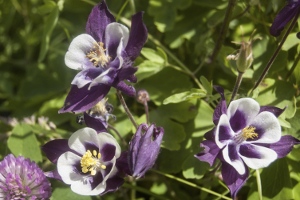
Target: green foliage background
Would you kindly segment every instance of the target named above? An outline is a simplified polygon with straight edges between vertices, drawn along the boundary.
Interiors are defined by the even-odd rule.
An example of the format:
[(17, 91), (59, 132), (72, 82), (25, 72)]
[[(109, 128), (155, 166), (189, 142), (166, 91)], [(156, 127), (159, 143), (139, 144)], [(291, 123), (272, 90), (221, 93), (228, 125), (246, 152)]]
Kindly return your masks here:
[[(52, 199), (129, 199), (134, 197), (138, 199), (221, 199), (206, 191), (207, 189), (229, 197), (229, 190), (219, 178), (219, 173), (212, 173), (212, 168), (194, 158), (194, 154), (200, 152), (199, 144), (203, 139), (203, 134), (213, 127), (212, 118), (213, 111), (220, 97), (213, 91), (212, 85), (221, 85), (225, 90), (226, 98), (230, 98), (237, 74), (235, 63), (226, 59), (228, 55), (237, 53), (240, 46), (231, 42), (247, 41), (255, 29), (255, 37), (260, 38), (253, 42), (254, 63), (246, 72), (237, 98), (249, 96), (256, 99), (261, 105), (272, 105), (287, 109), (279, 118), (283, 129), (283, 134), (290, 134), (300, 139), (299, 83), (300, 79), (299, 49), (299, 39), (295, 36), (299, 30), (300, 20), (289, 35), (265, 80), (253, 93), (249, 93), (281, 40), (270, 35), (269, 28), (276, 14), (285, 4), (285, 0), (253, 0), (249, 1), (241, 0), (236, 2), (228, 28), (218, 54), (211, 63), (210, 57), (218, 40), (228, 4), (226, 0), (137, 0), (133, 1), (119, 0), (107, 0), (108, 6), (120, 23), (130, 26), (130, 19), (135, 11), (145, 11), (144, 20), (149, 32), (148, 40), (136, 62), (138, 83), (134, 85), (136, 89), (146, 89), (150, 95), (150, 121), (164, 127), (165, 131), (162, 147), (155, 169), (134, 184), (127, 182), (118, 192), (106, 194), (102, 197), (85, 197), (74, 194), (67, 186), (57, 181), (52, 181), (53, 194)], [(55, 138), (67, 138), (82, 126), (76, 123), (76, 117), (72, 114), (60, 114), (56, 113), (62, 106), (72, 80), (76, 73), (64, 65), (64, 56), (72, 39), (85, 31), (85, 24), (90, 11), (97, 2), (89, 0), (0, 0), (0, 136), (1, 140), (0, 151), (1, 158), (10, 153), (27, 157), (35, 161), (46, 171), (54, 167), (41, 152), (40, 146)], [(295, 147), (288, 157), (276, 161), (267, 168), (261, 170), (263, 199), (300, 199), (300, 147)], [(114, 105), (117, 121), (109, 121), (128, 142), (135, 131), (127, 117), (116, 96), (116, 91), (112, 89), (109, 95), (109, 101)], [(257, 185), (254, 170), (247, 183), (238, 194), (240, 199), (258, 199)], [(133, 99), (125, 98), (138, 123), (145, 122), (144, 107)], [(33, 116), (37, 118), (44, 116), (50, 119), (46, 124), (41, 122), (30, 123), (22, 118)], [(297, 65), (292, 74), (288, 75), (293, 65)], [(57, 128), (49, 127), (49, 121), (55, 124)]]

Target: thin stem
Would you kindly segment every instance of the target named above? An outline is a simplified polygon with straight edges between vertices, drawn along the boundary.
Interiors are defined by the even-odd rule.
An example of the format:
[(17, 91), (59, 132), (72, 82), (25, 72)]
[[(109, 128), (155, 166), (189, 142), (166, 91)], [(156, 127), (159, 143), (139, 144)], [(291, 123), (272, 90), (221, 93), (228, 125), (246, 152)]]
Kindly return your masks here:
[(243, 75), (245, 73), (238, 72), (238, 76), (237, 76), (233, 92), (231, 97), (230, 102), (233, 100), (234, 100), (235, 97), (241, 84)]
[(130, 6), (133, 14), (137, 13), (136, 12), (134, 0), (129, 0)]
[(237, 1), (238, 0), (229, 0), (228, 5), (226, 12), (225, 17), (223, 21), (221, 29), (218, 40), (217, 41), (215, 47), (211, 56), (210, 57), (210, 63), (213, 63), (215, 60), (217, 56), (220, 51), (222, 45), (225, 39), (227, 31), (228, 31), (229, 23), (231, 19), (233, 9)]
[(127, 142), (125, 140), (115, 128), (109, 124), (108, 123), (108, 128), (114, 131), (118, 136), (122, 142), (124, 146), (127, 146)]
[(131, 121), (133, 125), (134, 125), (137, 130), (138, 126), (134, 119), (134, 118), (126, 104), (126, 103), (120, 91), (118, 89), (117, 91), (117, 95), (127, 115)]
[(146, 123), (149, 124), (149, 115), (148, 104), (146, 100), (144, 103), (145, 112), (146, 118)]
[(200, 82), (195, 76), (193, 72), (186, 66), (167, 48), (163, 45), (161, 44), (159, 40), (155, 39), (152, 35), (148, 33), (148, 37), (156, 46), (160, 46), (168, 55), (171, 59), (175, 61), (179, 66), (180, 67), (192, 78), (199, 88), (203, 89), (204, 91), (204, 88)]
[(256, 173), (257, 187), (258, 188), (259, 200), (262, 200), (262, 188), (260, 174), (259, 170), (257, 168)]
[(250, 93), (252, 93), (260, 84), (265, 77), (272, 65), (285, 41), (289, 34), (292, 30), (298, 19), (299, 13), (300, 12), (298, 12), (291, 23), (288, 29), (284, 35), (279, 45), (275, 51), (273, 55), (268, 62), (261, 75), (256, 83)]
[(206, 188), (198, 186), (198, 185), (185, 180), (174, 176), (172, 175), (163, 173), (159, 171), (151, 169), (153, 170), (150, 171), (153, 171), (157, 173), (167, 177), (169, 178), (185, 184), (195, 188), (199, 189), (203, 191), (211, 194), (224, 199), (230, 200), (232, 199), (228, 197), (221, 194), (215, 192)]
[(122, 6), (118, 13), (117, 12), (116, 21), (119, 21), (119, 19), (124, 10), (128, 3), (128, 1), (125, 1), (125, 2)]
[(127, 184), (129, 183), (125, 183), (124, 182), (123, 187), (133, 189), (142, 193), (146, 194), (150, 196), (155, 197), (155, 199), (166, 200), (168, 200), (168, 198), (162, 196), (149, 191), (149, 190), (135, 185)]
[(291, 68), (287, 74), (286, 76), (286, 80), (288, 80), (297, 66), (300, 59), (300, 53), (299, 53), (294, 62)]

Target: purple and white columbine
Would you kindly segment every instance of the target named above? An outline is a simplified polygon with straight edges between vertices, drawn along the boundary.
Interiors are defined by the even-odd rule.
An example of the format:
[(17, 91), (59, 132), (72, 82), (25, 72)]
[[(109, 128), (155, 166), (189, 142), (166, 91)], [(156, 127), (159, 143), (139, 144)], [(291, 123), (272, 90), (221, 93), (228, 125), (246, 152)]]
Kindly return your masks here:
[(275, 18), (273, 24), (272, 22), (272, 26), (270, 28), (270, 34), (274, 36), (279, 36), (281, 32), (289, 21), (291, 21), (295, 16), (299, 16), (300, 8), (300, 0), (287, 0), (287, 5), (281, 10), (280, 11)]
[(45, 200), (50, 198), (51, 194), (51, 187), (49, 182), (41, 169), (37, 165), (36, 163), (25, 158), (21, 156), (15, 158), (12, 154), (8, 154), (0, 163), (0, 199), (10, 200), (13, 199), (40, 199)]
[(122, 166), (118, 165), (119, 160), (123, 165), (123, 160), (121, 156), (121, 148), (115, 139), (109, 134), (104, 132), (98, 134), (94, 129), (88, 128), (83, 128), (72, 134), (69, 140), (63, 139), (54, 140), (47, 143), (42, 148), (49, 160), (56, 164), (58, 169), (46, 174), (49, 177), (58, 179), (71, 186), (72, 191), (78, 194), (85, 195), (102, 195), (108, 192), (117, 190), (124, 182), (120, 169)]
[(295, 144), (300, 144), (299, 140), (289, 135), (281, 136), (281, 128), (277, 118), (284, 110), (276, 107), (268, 106), (261, 106), (254, 100), (250, 98), (243, 98), (231, 102), (227, 109), (223, 89), (219, 87), (215, 87), (217, 91), (221, 94), (222, 99), (214, 113), (213, 120), (216, 126), (210, 131), (205, 134), (206, 140), (199, 144), (205, 150), (194, 156), (200, 160), (207, 162), (212, 166), (217, 157), (222, 161), (222, 173), (223, 179), (229, 188), (231, 192), (232, 197), (235, 197), (237, 193), (247, 180), (249, 173), (248, 167), (255, 169), (266, 167), (274, 161), (287, 155), (292, 149)]
[(105, 0), (93, 8), (89, 16), (86, 26), (86, 34), (82, 34), (73, 39), (65, 56), (65, 63), (70, 69), (80, 70), (71, 83), (71, 89), (66, 99), (63, 107), (58, 113), (73, 112), (77, 113), (86, 111), (90, 109), (106, 96), (112, 86), (130, 96), (135, 96), (136, 91), (133, 87), (126, 84), (124, 80), (131, 82), (136, 82), (136, 78), (134, 74), (138, 68), (133, 66), (133, 62), (139, 54), (147, 38), (147, 30), (142, 20), (143, 13), (139, 12), (132, 17), (131, 29), (129, 33), (128, 28), (121, 24), (115, 22), (115, 19), (108, 9)]
[(156, 127), (153, 123), (150, 127), (146, 124), (141, 124), (138, 128), (136, 133), (130, 142), (130, 145), (128, 153), (129, 167), (131, 176), (138, 178), (142, 177), (154, 165), (160, 150), (160, 146), (163, 138), (164, 130), (162, 127)]

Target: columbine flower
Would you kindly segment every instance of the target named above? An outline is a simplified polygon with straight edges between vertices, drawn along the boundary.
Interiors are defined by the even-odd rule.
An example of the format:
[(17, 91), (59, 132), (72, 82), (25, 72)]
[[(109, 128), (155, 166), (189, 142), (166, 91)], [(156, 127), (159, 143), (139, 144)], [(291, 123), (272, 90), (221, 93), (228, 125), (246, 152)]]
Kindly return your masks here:
[(50, 141), (42, 147), (42, 148), (49, 160), (58, 165), (57, 166), (57, 170), (46, 174), (50, 177), (62, 180), (65, 183), (70, 185), (73, 192), (83, 195), (101, 195), (107, 192), (117, 190), (123, 183), (123, 179), (120, 175), (119, 166), (118, 164), (119, 160), (123, 163), (120, 146), (114, 138), (109, 134), (104, 132), (98, 134), (94, 129), (88, 128), (83, 128), (72, 134), (69, 140), (62, 139)]
[(267, 106), (261, 106), (254, 100), (250, 98), (244, 98), (237, 100), (231, 102), (227, 109), (226, 102), (224, 97), (223, 90), (219, 87), (215, 87), (222, 96), (222, 100), (215, 110), (213, 120), (216, 127), (204, 135), (207, 140), (201, 142), (200, 146), (204, 147), (204, 151), (196, 155), (199, 160), (207, 162), (212, 166), (216, 158), (220, 159), (222, 163), (222, 173), (223, 179), (229, 188), (233, 197), (235, 197), (237, 193), (247, 180), (249, 173), (248, 167), (255, 169), (266, 167), (275, 160), (286, 156), (292, 149), (294, 144), (299, 144), (300, 141), (290, 135), (281, 136), (281, 128), (277, 118), (284, 110), (275, 107)]
[(82, 34), (73, 39), (65, 56), (65, 63), (70, 69), (80, 70), (73, 80), (71, 89), (66, 99), (64, 106), (59, 112), (82, 112), (90, 109), (106, 96), (112, 86), (130, 96), (135, 96), (135, 89), (131, 86), (126, 85), (124, 80), (131, 82), (136, 82), (136, 78), (134, 74), (138, 68), (133, 67), (133, 62), (139, 54), (147, 38), (147, 30), (142, 20), (143, 13), (139, 12), (132, 17), (131, 29), (129, 33), (128, 28), (121, 24), (115, 22), (115, 19), (108, 9), (104, 0), (103, 2), (93, 8), (89, 16), (86, 27), (86, 34)]
[(279, 36), (281, 32), (284, 28), (286, 24), (290, 21), (297, 15), (299, 15), (300, 9), (300, 0), (288, 0), (288, 2), (286, 6), (278, 13), (274, 20), (270, 29), (270, 31), (271, 35), (275, 36)]
[(20, 156), (16, 158), (11, 154), (7, 155), (0, 163), (0, 199), (4, 199), (8, 200), (15, 199), (49, 199), (51, 195), (51, 187), (49, 182), (41, 169), (37, 165), (35, 162), (29, 160), (24, 158), (25, 157)]
[(162, 140), (164, 132), (163, 127), (156, 127), (152, 124), (149, 128), (147, 124), (141, 124), (138, 128), (136, 133), (130, 143), (130, 146), (128, 154), (129, 162), (130, 175), (135, 176), (133, 177), (139, 178), (143, 176), (154, 164), (157, 158)]

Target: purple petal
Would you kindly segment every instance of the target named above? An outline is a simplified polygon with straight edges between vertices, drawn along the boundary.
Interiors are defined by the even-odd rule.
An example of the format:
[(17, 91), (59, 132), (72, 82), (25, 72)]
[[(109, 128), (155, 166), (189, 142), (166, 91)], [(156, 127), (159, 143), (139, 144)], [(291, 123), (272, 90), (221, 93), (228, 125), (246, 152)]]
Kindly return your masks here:
[(129, 156), (128, 158), (128, 151), (123, 151), (120, 156), (117, 160), (116, 162), (116, 166), (120, 172), (123, 172), (121, 173), (129, 175), (131, 174), (130, 172), (128, 160)]
[(44, 172), (45, 176), (49, 178), (52, 178), (62, 181), (62, 179), (57, 170), (56, 168), (55, 170), (46, 172)]
[(278, 156), (278, 158), (282, 158), (286, 156), (289, 152), (290, 153), (294, 145), (300, 144), (300, 140), (297, 139), (290, 135), (284, 135), (286, 136), (282, 136), (281, 138), (278, 142), (271, 144), (258, 144), (267, 147), (268, 147), (276, 152)]
[(71, 89), (65, 101), (64, 107), (59, 110), (59, 113), (70, 112), (76, 112), (74, 113), (82, 112), (86, 111), (90, 109), (94, 106), (102, 99), (106, 96), (110, 89), (110, 86), (108, 86), (104, 84), (98, 84), (98, 85), (91, 87), (89, 91), (88, 89), (89, 85), (87, 85), (79, 89), (76, 85), (72, 85)]
[(106, 187), (104, 192), (100, 194), (102, 195), (106, 193), (111, 191), (115, 191), (124, 183), (124, 179), (120, 177), (119, 178), (116, 174), (116, 176), (109, 178), (106, 182)]
[(252, 144), (246, 144), (248, 143), (244, 144), (243, 144), (240, 146), (239, 153), (243, 156), (250, 158), (261, 158), (261, 155), (254, 149)]
[(221, 117), (222, 114), (226, 114), (227, 113), (227, 109), (226, 102), (224, 94), (224, 89), (222, 87), (215, 85), (214, 88), (221, 96), (221, 100), (218, 105), (215, 109), (213, 116), (213, 121), (215, 125), (217, 125), (220, 117)]
[(103, 132), (107, 132), (107, 127), (108, 125), (106, 121), (100, 118), (93, 117), (89, 115), (86, 113), (84, 113), (84, 121), (87, 126), (91, 128), (92, 128), (97, 131), (97, 133)]
[(220, 142), (228, 140), (232, 138), (233, 137), (231, 133), (231, 129), (227, 126), (219, 126), (219, 134), (218, 132), (219, 140)]
[(108, 144), (104, 144), (101, 150), (100, 151), (101, 155), (102, 153), (102, 160), (105, 162), (112, 160), (116, 153), (115, 154), (116, 150), (116, 146), (115, 146), (112, 144), (106, 143)]
[(118, 78), (120, 81), (130, 79), (128, 78), (132, 78), (133, 74), (139, 69), (135, 67), (131, 67), (131, 66), (129, 67), (123, 67), (119, 70), (118, 77)]
[(232, 198), (235, 199), (236, 196), (239, 190), (240, 190), (247, 180), (249, 173), (249, 171), (247, 167), (246, 169), (246, 173), (242, 175), (241, 175), (230, 165), (225, 162), (222, 162), (222, 176), (224, 181), (230, 190)]
[(206, 140), (200, 143), (200, 147), (203, 147), (204, 149), (204, 151), (199, 153), (194, 156), (201, 161), (203, 161), (209, 163), (211, 167), (214, 164), (215, 160), (218, 155), (220, 151), (219, 147), (216, 144), (216, 143), (209, 140)]
[(77, 85), (78, 88), (81, 88), (90, 83), (96, 78), (103, 73), (103, 69), (99, 67), (100, 68), (92, 67), (94, 68), (89, 68), (81, 71), (75, 76), (71, 83), (73, 85)]
[(148, 32), (146, 27), (142, 20), (143, 16), (143, 12), (136, 13), (138, 14), (133, 15), (131, 22), (131, 26), (129, 38), (128, 43), (125, 49), (126, 52), (128, 56), (132, 61), (136, 59), (136, 58), (139, 54), (147, 39), (147, 34)]
[(245, 114), (239, 110), (238, 109), (230, 119), (231, 128), (232, 128), (234, 132), (237, 132), (241, 130), (247, 126), (247, 121), (245, 117)]
[(107, 1), (103, 0), (102, 2), (94, 7), (93, 8), (89, 16), (86, 26), (86, 32), (92, 36), (96, 41), (100, 42), (104, 42), (104, 37), (105, 29), (107, 25), (113, 22), (115, 22), (115, 18), (114, 17), (110, 12), (107, 7), (106, 2)]
[(274, 20), (271, 27), (270, 28), (270, 34), (274, 36), (279, 36), (281, 32), (284, 28), (287, 23), (292, 20), (292, 18), (296, 16), (299, 11), (300, 5), (300, 3), (299, 2), (295, 3), (294, 1), (290, 1), (277, 15)]
[(52, 163), (56, 163), (59, 156), (68, 151), (73, 151), (69, 148), (68, 144), (68, 140), (66, 139), (56, 139), (51, 141), (50, 141), (41, 147), (42, 151), (46, 154), (46, 156)]
[(260, 112), (267, 111), (272, 113), (277, 117), (278, 117), (284, 112), (286, 108), (282, 109), (278, 108), (274, 106), (261, 106), (260, 109), (259, 113)]

